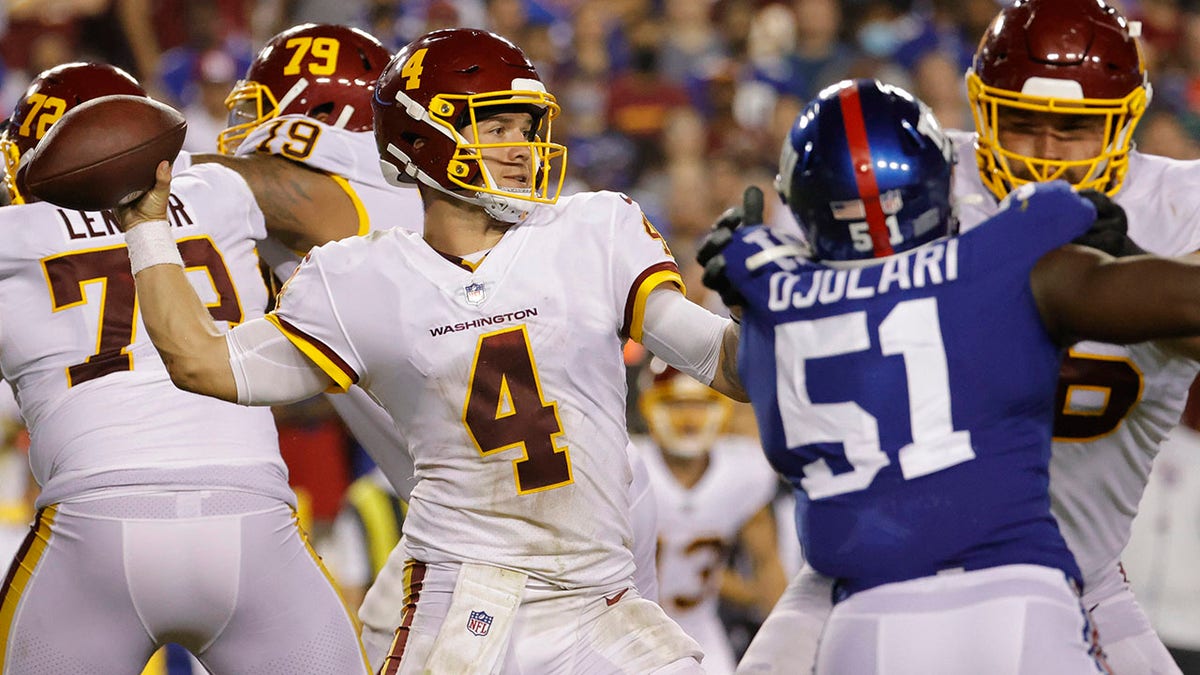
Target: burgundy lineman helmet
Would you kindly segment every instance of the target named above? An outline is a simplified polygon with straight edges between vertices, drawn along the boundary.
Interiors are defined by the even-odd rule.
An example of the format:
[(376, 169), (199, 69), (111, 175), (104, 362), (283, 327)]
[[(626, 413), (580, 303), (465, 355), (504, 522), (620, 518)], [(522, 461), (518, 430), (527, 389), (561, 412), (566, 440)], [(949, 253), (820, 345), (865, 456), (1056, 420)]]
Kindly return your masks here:
[(20, 161), (40, 140), (54, 123), (69, 110), (84, 102), (107, 95), (129, 95), (146, 96), (146, 92), (134, 78), (123, 70), (108, 64), (79, 62), (60, 65), (42, 72), (34, 79), (20, 99), (0, 136), (0, 150), (4, 163), (4, 185), (10, 204), (23, 204), (28, 198), (20, 192), (16, 179)]
[[(490, 32), (472, 29), (448, 29), (430, 32), (402, 48), (384, 70), (374, 95), (375, 133), (384, 175), (391, 183), (399, 185), (418, 182), (484, 208), (492, 217), (505, 222), (518, 222), (526, 217), (535, 204), (552, 204), (559, 198), (565, 174), (567, 148), (551, 141), (551, 123), (561, 109), (524, 53), (509, 41)], [(533, 179), (531, 189), (500, 188), (483, 162), (483, 149), (526, 147)], [(511, 112), (515, 109), (533, 114), (533, 131), (524, 143), (483, 143), (477, 123), (494, 113)]]
[(218, 135), (218, 150), (223, 154), (231, 154), (250, 131), (270, 119), (280, 115), (299, 114), (322, 120), (334, 127), (354, 131), (369, 131), (372, 127), (371, 96), (376, 80), (392, 55), (375, 37), (355, 28), (326, 24), (303, 24), (281, 32), (269, 41), (251, 63), (244, 78), (237, 83), (224, 102), (229, 111), (228, 127)]
[[(997, 16), (982, 39), (966, 77), (977, 135), (977, 160), (983, 183), (999, 198), (1028, 181), (1014, 176), (1013, 165), (1022, 165), (1037, 182), (1062, 178), (1072, 166), (1086, 169), (1086, 177), (1074, 184), (1079, 188), (1092, 188), (1115, 195), (1124, 180), (1133, 133), (1150, 100), (1151, 92), (1138, 39), (1140, 24), (1128, 21), (1104, 0), (1019, 0)], [(1027, 156), (1004, 149), (997, 136), (998, 117), (1015, 110), (1098, 117), (1106, 120), (1101, 154), (1081, 160), (1067, 161)]]
[(732, 400), (654, 357), (641, 375), (639, 408), (657, 445), (669, 454), (684, 458), (700, 457), (709, 452), (729, 422), (733, 412)]

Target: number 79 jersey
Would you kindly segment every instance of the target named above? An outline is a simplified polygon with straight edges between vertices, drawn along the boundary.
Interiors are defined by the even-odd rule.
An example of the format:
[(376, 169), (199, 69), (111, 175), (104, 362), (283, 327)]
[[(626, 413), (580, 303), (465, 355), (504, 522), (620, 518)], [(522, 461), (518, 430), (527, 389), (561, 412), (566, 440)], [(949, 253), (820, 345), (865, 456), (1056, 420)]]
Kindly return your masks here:
[[(294, 114), (277, 117), (252, 130), (237, 149), (237, 156), (260, 154), (275, 155), (325, 173), (338, 183), (354, 203), (359, 215), (359, 235), (371, 230), (397, 226), (420, 232), (423, 208), (418, 191), (414, 188), (392, 186), (386, 183), (379, 166), (379, 157), (373, 132), (353, 132), (338, 128), (307, 116)], [(274, 266), (278, 264), (272, 253), (272, 259), (267, 261)]]
[(282, 289), (276, 310), (267, 316), (343, 389), (357, 382), (389, 412), (412, 452), (417, 480), (404, 527), (406, 554), (424, 562), (474, 561), (520, 570), (565, 588), (618, 583), (633, 572), (628, 489), (631, 479), (625, 423), (625, 372), (621, 352), (623, 334), (639, 340), (645, 298), (659, 283), (680, 283), (679, 272), (666, 246), (632, 201), (614, 193), (583, 193), (534, 210), (527, 221), (511, 227), (480, 263), (472, 264), (439, 255), (419, 235), (399, 228), (342, 240), (314, 249)]
[[(30, 465), (42, 489), (39, 505), (84, 496), (91, 491), (135, 483), (178, 486), (189, 467), (236, 462), (258, 468), (239, 472), (235, 486), (294, 501), (287, 487), (271, 414), (180, 391), (173, 385), (139, 317), (127, 249), (113, 213), (70, 211), (44, 202), (0, 208), (0, 230), (6, 245), (0, 249), (0, 371), (14, 389), (31, 436)], [(222, 329), (262, 314), (267, 298), (255, 255), (255, 240), (265, 236), (261, 213), (240, 176), (220, 166), (203, 164), (178, 175), (174, 181), (167, 214), (192, 283)]]
[(784, 259), (753, 274), (747, 271), (747, 259), (774, 241), (768, 230), (741, 231), (725, 252), (731, 278), (747, 300), (738, 368), (751, 398), (769, 461), (798, 488), (798, 524), (805, 557), (817, 571), (838, 579), (846, 593), (954, 569), (972, 570), (1007, 564), (1035, 564), (1059, 568), (1078, 581), (1079, 573), (1051, 515), (1048, 482), (1053, 407), (1060, 352), (1043, 326), (1029, 283), (1030, 271), (1041, 255), (1086, 231), (1095, 213), (1062, 183), (1021, 192), (1012, 206), (971, 232), (860, 266), (830, 267), (797, 258)]

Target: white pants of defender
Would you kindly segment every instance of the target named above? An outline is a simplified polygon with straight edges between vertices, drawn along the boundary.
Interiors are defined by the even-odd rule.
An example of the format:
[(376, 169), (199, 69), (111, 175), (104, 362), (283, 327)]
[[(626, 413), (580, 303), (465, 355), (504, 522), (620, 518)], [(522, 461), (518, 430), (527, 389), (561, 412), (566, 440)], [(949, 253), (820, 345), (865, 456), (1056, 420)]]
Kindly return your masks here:
[(699, 664), (702, 654), (699, 645), (670, 620), (658, 605), (640, 597), (632, 584), (615, 588), (563, 591), (534, 580), (526, 580), (507, 635), (499, 631), (505, 619), (495, 616), (488, 635), (469, 635), (466, 626), (446, 621), (453, 603), (461, 603), (467, 610), (476, 606), (475, 600), (456, 597), (460, 571), (470, 568), (464, 565), (411, 563), (421, 570), (409, 573), (411, 578), (420, 578), (418, 593), (408, 592), (404, 623), (381, 670), (382, 674), (441, 673), (434, 648), (440, 634), (444, 642), (449, 636), (458, 651), (484, 648), (485, 641), (493, 637), (506, 641), (495, 650), (496, 658), (470, 672), (510, 675), (540, 675), (548, 673), (569, 673), (577, 675), (704, 673)]
[(1032, 565), (1009, 565), (981, 570), (943, 574), (880, 586), (858, 593), (835, 605), (828, 619), (817, 652), (816, 674), (939, 675), (1093, 675), (1107, 671), (1095, 657), (1098, 651), (1087, 615), (1071, 584), (1060, 570)]
[(27, 545), (14, 561), (1, 601), (4, 675), (110, 675), (139, 672), (159, 645), (174, 641), (189, 649), (216, 675), (337, 675), (368, 672), (352, 619), (299, 530), (292, 507), (271, 498), (232, 492), (182, 492), (112, 498), (52, 506), (39, 512)]
[[(820, 634), (832, 607), (832, 580), (817, 573), (806, 565), (792, 580), (764, 623), (759, 629), (737, 668), (739, 675), (764, 674), (807, 673), (813, 670)], [(1114, 564), (1102, 579), (1095, 579), (1084, 595), (1083, 604), (1088, 610), (1112, 675), (1182, 675), (1139, 605), (1118, 567)]]
[(1089, 580), (1082, 601), (1088, 610), (1099, 637), (1107, 661), (1113, 675), (1183, 675), (1181, 671), (1160, 639), (1146, 614), (1138, 603), (1118, 562), (1114, 562), (1101, 574)]

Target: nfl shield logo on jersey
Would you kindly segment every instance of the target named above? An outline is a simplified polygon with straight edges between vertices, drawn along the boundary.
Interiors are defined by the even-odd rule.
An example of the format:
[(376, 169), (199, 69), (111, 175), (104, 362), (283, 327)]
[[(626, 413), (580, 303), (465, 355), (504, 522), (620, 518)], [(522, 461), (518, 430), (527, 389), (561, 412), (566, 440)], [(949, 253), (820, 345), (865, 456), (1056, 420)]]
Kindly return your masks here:
[(465, 296), (468, 303), (476, 306), (483, 302), (485, 295), (485, 287), (483, 283), (475, 282), (465, 287)]
[(486, 636), (493, 621), (492, 616), (483, 611), (471, 611), (469, 617), (467, 624), (467, 629), (473, 634), (477, 636)]

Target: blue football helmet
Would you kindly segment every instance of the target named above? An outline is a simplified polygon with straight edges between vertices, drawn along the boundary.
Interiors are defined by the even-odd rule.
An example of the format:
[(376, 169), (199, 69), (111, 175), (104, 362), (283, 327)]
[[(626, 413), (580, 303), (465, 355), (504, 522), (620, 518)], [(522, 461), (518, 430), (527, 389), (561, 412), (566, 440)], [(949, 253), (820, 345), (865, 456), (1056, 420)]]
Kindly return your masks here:
[(776, 188), (796, 218), (812, 250), (812, 256), (819, 260), (858, 260), (894, 255), (956, 232), (957, 224), (950, 201), (953, 146), (928, 107), (903, 89), (868, 79), (842, 81), (823, 90), (798, 116), (783, 146)]

